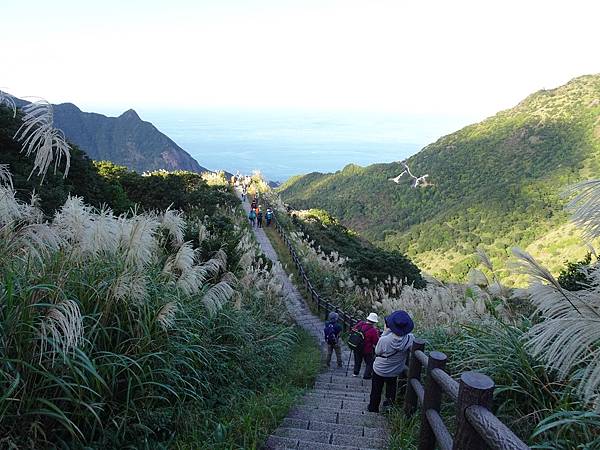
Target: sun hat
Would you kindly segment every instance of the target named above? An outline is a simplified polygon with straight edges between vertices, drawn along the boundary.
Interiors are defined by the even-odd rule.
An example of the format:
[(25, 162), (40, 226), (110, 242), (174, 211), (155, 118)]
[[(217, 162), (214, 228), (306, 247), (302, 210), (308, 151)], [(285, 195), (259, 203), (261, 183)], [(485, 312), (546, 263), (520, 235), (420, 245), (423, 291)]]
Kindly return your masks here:
[(379, 320), (378, 316), (376, 313), (372, 312), (373, 313), (370, 313), (366, 319), (366, 320), (370, 322), (377, 323)]
[(411, 332), (414, 328), (414, 324), (411, 318), (407, 312), (402, 310), (395, 311), (385, 318), (386, 325), (394, 334), (402, 336), (407, 334)]
[(339, 314), (333, 311), (329, 313), (328, 318), (329, 321), (334, 322), (338, 320), (339, 316)]

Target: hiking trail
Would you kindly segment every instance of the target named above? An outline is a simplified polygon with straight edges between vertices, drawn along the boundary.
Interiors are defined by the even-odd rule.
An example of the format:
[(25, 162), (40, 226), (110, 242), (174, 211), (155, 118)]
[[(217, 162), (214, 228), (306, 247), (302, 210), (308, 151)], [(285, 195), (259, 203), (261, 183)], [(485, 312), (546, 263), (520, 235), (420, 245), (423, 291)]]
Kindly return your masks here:
[[(351, 355), (350, 350), (342, 343), (343, 366), (339, 368), (335, 367), (337, 363), (334, 353), (331, 363), (332, 368), (326, 368), (318, 375), (313, 388), (307, 392), (289, 412), (280, 425), (266, 441), (264, 449), (271, 450), (364, 450), (386, 449), (388, 436), (387, 421), (381, 414), (367, 412), (371, 384), (371, 380), (363, 380), (362, 376), (352, 377), (352, 360), (350, 369), (346, 374), (346, 366)], [(327, 350), (323, 335), (324, 321), (312, 314), (303, 297), (290, 280), (286, 272), (279, 265), (276, 274), (283, 286), (287, 309), (296, 322), (319, 342), (322, 354)], [(279, 262), (278, 257), (263, 228), (254, 227), (253, 232), (264, 254), (273, 262)], [(248, 200), (242, 202), (245, 213), (249, 214), (250, 204)], [(237, 196), (241, 198), (240, 192), (236, 189)]]

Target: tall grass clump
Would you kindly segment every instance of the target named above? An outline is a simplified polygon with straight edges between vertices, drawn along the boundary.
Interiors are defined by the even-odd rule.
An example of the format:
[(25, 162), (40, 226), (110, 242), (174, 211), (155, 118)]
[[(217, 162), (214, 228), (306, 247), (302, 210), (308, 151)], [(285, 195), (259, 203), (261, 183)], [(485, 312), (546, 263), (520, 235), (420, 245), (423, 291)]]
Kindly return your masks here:
[[(87, 206), (80, 197), (70, 197), (52, 217), (44, 216), (34, 201), (27, 203), (16, 200), (8, 171), (4, 169), (0, 187), (0, 328), (0, 432), (4, 446), (43, 448), (71, 446), (154, 448), (169, 443), (189, 427), (210, 426), (210, 411), (236, 393), (261, 387), (273, 377), (272, 368), (287, 356), (296, 338), (283, 307), (281, 289), (268, 266), (261, 260), (240, 213), (228, 207), (220, 211), (223, 220), (230, 223), (225, 234), (206, 218), (188, 216), (173, 210), (116, 215), (108, 208), (98, 209)], [(189, 423), (188, 410), (202, 411), (206, 424)]]

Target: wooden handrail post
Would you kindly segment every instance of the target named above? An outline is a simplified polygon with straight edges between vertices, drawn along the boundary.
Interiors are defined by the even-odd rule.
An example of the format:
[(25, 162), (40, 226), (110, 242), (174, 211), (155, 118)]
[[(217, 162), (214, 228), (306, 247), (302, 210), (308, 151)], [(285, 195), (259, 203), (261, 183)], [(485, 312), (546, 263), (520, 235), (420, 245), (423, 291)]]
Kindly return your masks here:
[(409, 366), (407, 378), (407, 385), (404, 406), (405, 415), (409, 416), (413, 414), (417, 408), (418, 404), (417, 395), (412, 386), (410, 380), (414, 378), (420, 381), (422, 368), (421, 362), (416, 358), (415, 353), (418, 350), (424, 351), (425, 345), (425, 341), (419, 338), (415, 338), (411, 349)]
[(427, 372), (427, 378), (425, 386), (424, 397), (421, 418), (421, 424), (418, 450), (434, 450), (436, 446), (436, 437), (427, 417), (427, 410), (432, 409), (439, 412), (440, 410), (442, 395), (442, 389), (431, 375), (432, 370), (438, 368), (444, 370), (447, 362), (447, 356), (441, 352), (433, 351), (429, 354)]
[(453, 450), (483, 450), (487, 448), (486, 444), (473, 427), (469, 423), (465, 414), (465, 410), (470, 406), (477, 405), (490, 409), (492, 404), (493, 392), (495, 385), (492, 379), (486, 375), (476, 372), (465, 372), (460, 376), (459, 390), (456, 415), (457, 419), (456, 435), (454, 439)]

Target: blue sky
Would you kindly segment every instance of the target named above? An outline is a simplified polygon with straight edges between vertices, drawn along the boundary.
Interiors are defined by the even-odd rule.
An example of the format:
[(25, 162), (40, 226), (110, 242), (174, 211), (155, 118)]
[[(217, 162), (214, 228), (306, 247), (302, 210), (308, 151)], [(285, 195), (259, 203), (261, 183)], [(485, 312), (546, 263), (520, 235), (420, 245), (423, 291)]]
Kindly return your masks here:
[(265, 108), (344, 109), (486, 116), (511, 106), (536, 89), (555, 87), (580, 74), (600, 72), (596, 18), (600, 17), (600, 2), (579, 0), (567, 1), (508, 0), (500, 1), (419, 1), (385, 0), (255, 1), (251, 0), (187, 1), (54, 1), (13, 2), (3, 5), (0, 38), (3, 62), (0, 86), (17, 95), (42, 96), (53, 102), (71, 101), (86, 109), (123, 110), (129, 108)]

